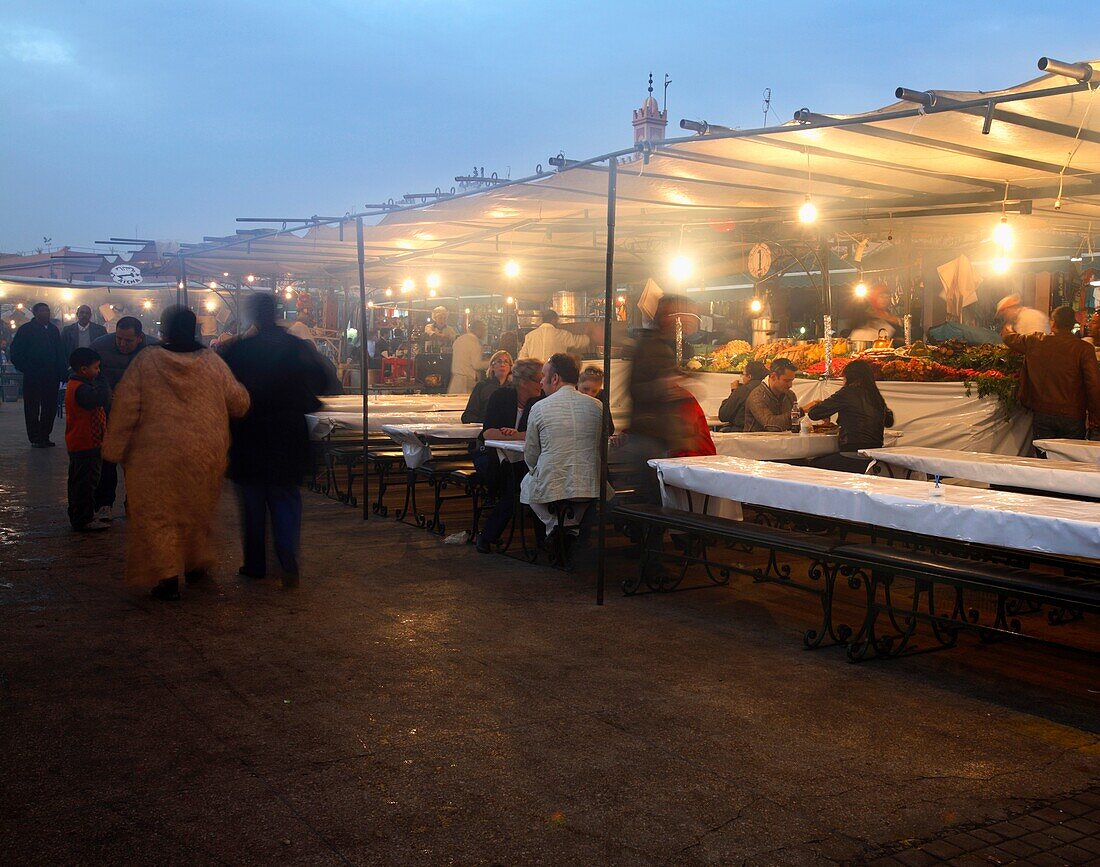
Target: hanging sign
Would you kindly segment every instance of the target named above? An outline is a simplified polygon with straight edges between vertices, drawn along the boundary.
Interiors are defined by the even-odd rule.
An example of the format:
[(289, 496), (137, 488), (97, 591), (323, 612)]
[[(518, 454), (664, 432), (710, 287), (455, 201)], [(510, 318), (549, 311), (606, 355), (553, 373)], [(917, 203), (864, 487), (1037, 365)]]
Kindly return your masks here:
[(111, 268), (110, 273), (112, 281), (118, 284), (128, 286), (138, 285), (144, 280), (140, 269), (136, 266), (128, 264), (119, 264)]
[(772, 252), (768, 245), (764, 243), (757, 243), (750, 250), (747, 257), (748, 263), (748, 269), (751, 276), (757, 279), (761, 279), (770, 271), (773, 259)]

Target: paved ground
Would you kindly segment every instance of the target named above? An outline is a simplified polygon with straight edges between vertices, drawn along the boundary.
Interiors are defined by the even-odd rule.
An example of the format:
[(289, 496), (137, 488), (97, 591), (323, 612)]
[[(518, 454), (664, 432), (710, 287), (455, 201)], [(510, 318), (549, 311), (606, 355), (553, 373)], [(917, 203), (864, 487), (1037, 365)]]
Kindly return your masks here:
[(124, 521), (105, 538), (71, 535), (64, 520), (64, 450), (30, 450), (22, 440), (20, 406), (0, 407), (0, 861), (210, 863), (750, 863), (754, 864), (925, 863), (952, 857), (963, 863), (1066, 863), (1100, 859), (1100, 682), (1094, 657), (1019, 644), (981, 645), (967, 638), (958, 649), (884, 663), (848, 665), (838, 649), (802, 652), (799, 640), (813, 610), (787, 590), (749, 586), (629, 599), (610, 592), (606, 607), (595, 607), (590, 580), (454, 547), (390, 520), (363, 524), (356, 511), (307, 493), (305, 577), (298, 591), (238, 580), (233, 504), (223, 503), (223, 554), (216, 582), (175, 605), (157, 604), (120, 583)]

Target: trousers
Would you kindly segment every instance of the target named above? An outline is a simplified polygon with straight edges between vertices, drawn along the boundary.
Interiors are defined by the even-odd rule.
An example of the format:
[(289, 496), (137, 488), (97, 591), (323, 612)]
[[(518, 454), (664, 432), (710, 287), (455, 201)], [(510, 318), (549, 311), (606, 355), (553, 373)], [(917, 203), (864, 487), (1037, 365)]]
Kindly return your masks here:
[(107, 461), (103, 461), (99, 483), (95, 492), (95, 504), (97, 509), (105, 507), (113, 507), (115, 502), (118, 479), (118, 465)]
[(270, 516), (275, 553), (281, 567), (287, 575), (297, 575), (299, 570), (298, 557), (302, 511), (300, 491), (296, 485), (258, 484), (236, 483), (241, 513), (245, 571), (255, 577), (266, 575), (266, 535), (267, 517)]
[[(1085, 439), (1086, 435), (1085, 419), (1035, 412), (1033, 416), (1033, 440), (1066, 438), (1071, 439)], [(1040, 452), (1040, 457), (1046, 454)]]
[(95, 517), (95, 491), (100, 478), (101, 457), (97, 454), (87, 455), (83, 454), (77, 455), (69, 454), (69, 462), (67, 487), (68, 499), (68, 517), (73, 528), (79, 529), (89, 524)]
[(486, 542), (495, 542), (499, 540), (514, 515), (516, 501), (519, 495), (519, 485), (529, 469), (523, 461), (513, 463), (507, 462), (499, 465), (499, 470), (494, 487), (497, 498), (497, 502), (481, 530), (481, 537)]
[(48, 442), (53, 429), (57, 413), (59, 384), (58, 380), (52, 377), (45, 377), (24, 374), (23, 393), (25, 421), (28, 439), (32, 443)]

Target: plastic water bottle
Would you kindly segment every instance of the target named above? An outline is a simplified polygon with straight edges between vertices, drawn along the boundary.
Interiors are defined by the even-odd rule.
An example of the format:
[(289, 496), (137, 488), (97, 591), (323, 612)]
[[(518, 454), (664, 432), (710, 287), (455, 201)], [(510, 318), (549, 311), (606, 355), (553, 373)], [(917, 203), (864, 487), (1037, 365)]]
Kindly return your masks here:
[(812, 431), (812, 423), (808, 415), (809, 414), (803, 414), (799, 423), (799, 431), (800, 435), (809, 435)]
[(798, 433), (800, 429), (800, 420), (801, 412), (796, 402), (792, 407), (791, 414), (791, 432)]

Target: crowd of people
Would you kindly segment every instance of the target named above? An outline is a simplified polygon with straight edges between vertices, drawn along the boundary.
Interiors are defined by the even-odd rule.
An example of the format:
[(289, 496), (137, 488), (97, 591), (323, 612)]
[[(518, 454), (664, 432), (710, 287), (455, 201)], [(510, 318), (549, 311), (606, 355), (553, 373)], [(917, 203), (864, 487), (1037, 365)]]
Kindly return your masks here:
[[(164, 311), (159, 341), (143, 333), (142, 321), (127, 315), (109, 335), (82, 305), (73, 324), (58, 330), (45, 303), (33, 305), (33, 318), (18, 330), (11, 348), (11, 360), (22, 373), (27, 436), (33, 448), (50, 448), (60, 381), (67, 380), (64, 394), (70, 523), (77, 532), (101, 532), (111, 527), (120, 465), (126, 473), (128, 532), (127, 576), (150, 587), (156, 599), (179, 599), (181, 581), (202, 581), (215, 561), (208, 542), (224, 476), (233, 481), (239, 502), (243, 541), (242, 576), (265, 577), (266, 526), (270, 519), (276, 556), (287, 586), (296, 586), (302, 507), (299, 488), (310, 458), (305, 415), (321, 407), (318, 395), (332, 393), (334, 382), (314, 345), (277, 326), (273, 297), (261, 293), (251, 298), (251, 328), (209, 350), (196, 340), (196, 316), (178, 306)], [(601, 401), (605, 373), (597, 366), (582, 367), (576, 352), (591, 345), (592, 337), (559, 328), (556, 312), (548, 310), (515, 355), (503, 347), (492, 353), (483, 371), (485, 324), (476, 320), (459, 336), (442, 315), (429, 326), (433, 338), (452, 345), (452, 390), (470, 394), (461, 421), (483, 425), (473, 463), (496, 502), (475, 541), (478, 552), (489, 553), (512, 520), (516, 501), (528, 505), (539, 519), (541, 537), (568, 550), (580, 535), (603, 483), (601, 445), (608, 438), (619, 472), (639, 497), (659, 503), (659, 485), (649, 459), (716, 454), (705, 412), (684, 384), (676, 359), (675, 335), (686, 308), (681, 298), (661, 298), (650, 328), (639, 334), (630, 370), (630, 427), (616, 434), (610, 418), (610, 401)], [(816, 422), (837, 416), (840, 451), (813, 461), (819, 468), (862, 473), (868, 462), (859, 451), (883, 446), (885, 429), (895, 423), (868, 362), (856, 360), (845, 365), (843, 386), (831, 396), (798, 407), (794, 393), (795, 365), (781, 356), (769, 365), (751, 361), (718, 412), (728, 431), (788, 431), (803, 413)], [(1033, 414), (1034, 437), (1088, 437), (1100, 431), (1100, 374), (1095, 347), (1077, 336), (1074, 310), (1060, 306), (1044, 322), (1012, 296), (1001, 301), (1005, 345), (1025, 358), (1020, 399)], [(522, 453), (486, 447), (491, 440), (524, 442)], [(1094, 341), (1100, 337), (1100, 316), (1089, 327)]]

